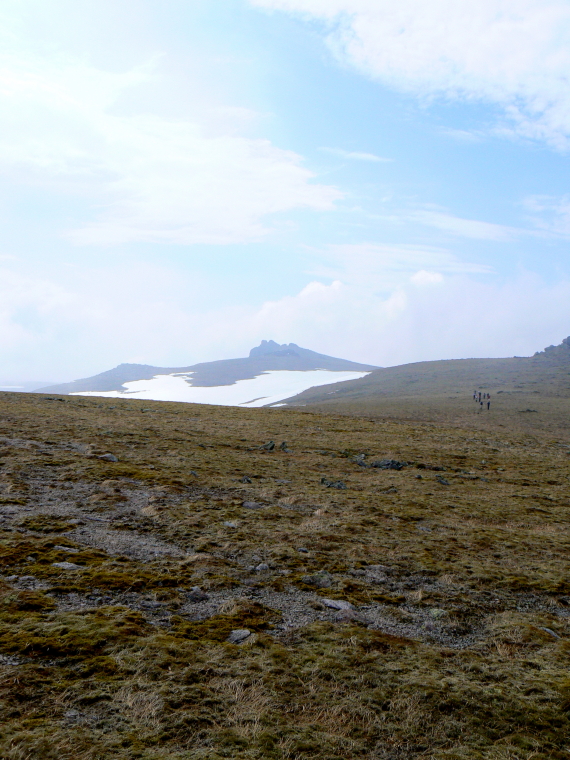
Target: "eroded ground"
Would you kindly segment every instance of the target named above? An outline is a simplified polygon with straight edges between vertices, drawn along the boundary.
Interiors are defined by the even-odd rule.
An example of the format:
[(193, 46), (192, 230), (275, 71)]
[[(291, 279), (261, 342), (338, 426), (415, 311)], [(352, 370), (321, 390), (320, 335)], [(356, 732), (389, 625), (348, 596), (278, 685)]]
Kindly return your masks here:
[[(249, 410), (164, 403), (4, 394), (0, 395), (0, 660), (2, 703), (0, 755), (10, 760), (124, 758), (164, 759), (267, 758), (331, 759), (484, 758), (522, 760), (570, 757), (570, 597), (568, 523), (570, 511), (570, 446), (551, 435), (498, 428), (485, 430), (305, 413), (291, 410)], [(370, 466), (385, 459), (398, 469)]]

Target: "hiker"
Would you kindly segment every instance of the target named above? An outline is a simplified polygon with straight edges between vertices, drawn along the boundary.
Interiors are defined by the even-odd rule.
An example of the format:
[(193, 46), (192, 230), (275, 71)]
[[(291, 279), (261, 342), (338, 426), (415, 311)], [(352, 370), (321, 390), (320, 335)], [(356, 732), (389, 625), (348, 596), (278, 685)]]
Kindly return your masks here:
[(488, 412), (490, 409), (490, 395), (488, 394), (487, 407)]
[(479, 411), (482, 412), (483, 410), (483, 400), (480, 400), (479, 405)]

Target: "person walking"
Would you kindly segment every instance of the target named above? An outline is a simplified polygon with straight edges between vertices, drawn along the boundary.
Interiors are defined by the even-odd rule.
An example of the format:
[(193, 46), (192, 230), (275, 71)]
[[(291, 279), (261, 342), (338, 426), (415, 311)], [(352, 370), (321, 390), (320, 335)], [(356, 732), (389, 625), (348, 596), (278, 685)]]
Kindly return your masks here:
[(487, 394), (487, 409), (489, 412), (490, 408), (490, 394)]

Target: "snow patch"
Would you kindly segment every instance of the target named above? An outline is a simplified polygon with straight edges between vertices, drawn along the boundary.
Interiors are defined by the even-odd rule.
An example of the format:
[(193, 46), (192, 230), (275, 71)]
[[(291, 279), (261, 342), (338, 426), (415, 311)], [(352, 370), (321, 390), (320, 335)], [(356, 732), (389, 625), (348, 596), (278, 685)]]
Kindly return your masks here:
[(236, 381), (234, 384), (208, 387), (193, 386), (191, 382), (193, 373), (176, 373), (156, 376), (149, 380), (138, 380), (124, 383), (126, 391), (88, 391), (69, 394), (74, 395), (114, 398), (134, 398), (146, 400), (172, 401), (230, 406), (257, 407), (273, 405), (282, 400), (296, 395), (312, 387), (358, 379), (366, 376), (369, 372), (317, 370), (301, 371), (279, 370), (270, 370), (254, 378)]

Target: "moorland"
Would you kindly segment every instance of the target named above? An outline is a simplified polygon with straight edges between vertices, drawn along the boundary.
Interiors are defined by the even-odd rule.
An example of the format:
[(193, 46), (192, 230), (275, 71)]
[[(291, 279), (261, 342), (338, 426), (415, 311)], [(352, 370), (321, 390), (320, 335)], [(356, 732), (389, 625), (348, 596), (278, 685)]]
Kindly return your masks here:
[(533, 394), (533, 405), (513, 393), (494, 394), (491, 413), (478, 413), (469, 393), (454, 393), (415, 405), (388, 400), (391, 407), (242, 409), (189, 404), (12, 393), (0, 393), (0, 756), (9, 760), (131, 760), (216, 760), (226, 758), (293, 760), (413, 760), (567, 760), (570, 756), (570, 577), (569, 573), (570, 459), (566, 396)]

